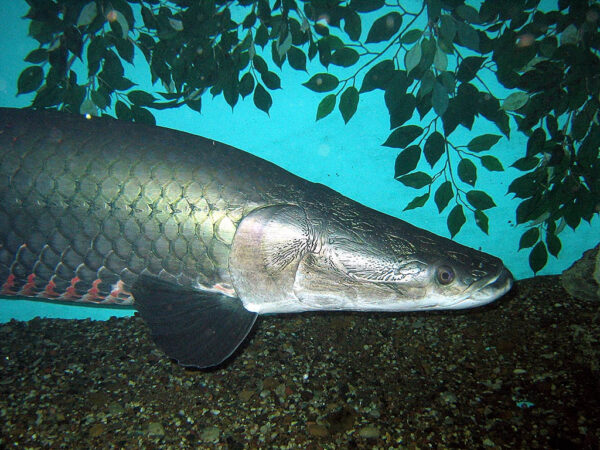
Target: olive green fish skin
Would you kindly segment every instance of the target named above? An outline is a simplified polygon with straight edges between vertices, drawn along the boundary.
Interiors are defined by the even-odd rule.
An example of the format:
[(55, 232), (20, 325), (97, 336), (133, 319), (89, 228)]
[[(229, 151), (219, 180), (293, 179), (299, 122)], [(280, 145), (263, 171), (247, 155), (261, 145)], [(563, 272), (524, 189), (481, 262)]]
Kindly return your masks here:
[(344, 309), (394, 311), (467, 308), (491, 302), (509, 290), (513, 279), (499, 259), (438, 236), (357, 203), (324, 186), (304, 180), (264, 160), (218, 142), (172, 130), (101, 118), (86, 119), (57, 112), (0, 109), (0, 294), (103, 303), (132, 304), (131, 287), (140, 274), (150, 274), (178, 285), (239, 298), (250, 312), (267, 313)]
[[(84, 120), (80, 117), (57, 113), (2, 109), (0, 113), (0, 147), (2, 154), (0, 169), (0, 282), (5, 283), (3, 293), (115, 303), (130, 303), (129, 290), (137, 275), (145, 270), (188, 287), (200, 283), (210, 286), (227, 280), (227, 257), (237, 222), (250, 210), (273, 201), (283, 195), (294, 196), (294, 186), (302, 189), (307, 182), (251, 155), (217, 142), (182, 133), (107, 119)], [(11, 273), (15, 275), (12, 286), (5, 284)], [(28, 287), (28, 276), (36, 275)], [(47, 288), (51, 279), (55, 286)]]

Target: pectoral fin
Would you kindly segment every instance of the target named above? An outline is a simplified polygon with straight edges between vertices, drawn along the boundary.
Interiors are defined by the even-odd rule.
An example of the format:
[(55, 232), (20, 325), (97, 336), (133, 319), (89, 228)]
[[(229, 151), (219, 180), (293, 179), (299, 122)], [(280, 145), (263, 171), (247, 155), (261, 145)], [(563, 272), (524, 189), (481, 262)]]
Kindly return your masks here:
[(183, 366), (205, 368), (217, 365), (227, 359), (243, 341), (255, 322), (257, 314), (246, 310), (239, 299), (212, 292), (209, 293), (179, 286), (151, 276), (141, 275), (131, 288), (135, 301), (135, 306), (150, 328), (154, 341), (169, 357), (174, 359)]

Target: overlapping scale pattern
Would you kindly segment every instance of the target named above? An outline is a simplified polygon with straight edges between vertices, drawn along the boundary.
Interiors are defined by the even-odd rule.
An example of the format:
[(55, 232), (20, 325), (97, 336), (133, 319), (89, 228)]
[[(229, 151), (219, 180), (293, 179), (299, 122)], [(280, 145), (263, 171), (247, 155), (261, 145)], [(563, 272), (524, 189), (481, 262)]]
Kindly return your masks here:
[[(106, 303), (129, 304), (132, 300), (129, 290), (136, 277), (143, 271), (187, 286), (227, 284), (229, 277), (227, 266), (229, 250), (237, 225), (245, 213), (267, 201), (272, 194), (257, 188), (256, 177), (270, 178), (249, 155), (243, 154), (240, 174), (240, 161), (229, 161), (242, 153), (224, 145), (186, 134), (101, 119), (89, 121), (61, 114), (3, 110), (0, 115), (0, 294), (19, 295)], [(226, 183), (227, 178), (236, 175), (236, 184)]]

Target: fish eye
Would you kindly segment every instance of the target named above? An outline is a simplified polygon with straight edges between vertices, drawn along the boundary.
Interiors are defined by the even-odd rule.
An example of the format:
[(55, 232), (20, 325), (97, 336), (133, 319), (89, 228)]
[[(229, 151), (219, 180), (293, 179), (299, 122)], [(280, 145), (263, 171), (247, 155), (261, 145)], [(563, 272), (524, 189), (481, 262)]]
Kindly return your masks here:
[(443, 285), (447, 285), (453, 282), (455, 278), (455, 274), (452, 268), (448, 266), (444, 265), (437, 268), (436, 275), (438, 282)]

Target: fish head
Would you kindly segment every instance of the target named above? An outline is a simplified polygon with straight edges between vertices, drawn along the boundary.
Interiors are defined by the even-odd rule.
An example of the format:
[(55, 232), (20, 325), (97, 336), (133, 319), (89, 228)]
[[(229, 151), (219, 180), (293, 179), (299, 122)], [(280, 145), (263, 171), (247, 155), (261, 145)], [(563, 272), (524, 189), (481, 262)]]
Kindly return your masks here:
[(234, 239), (230, 268), (234, 285), (247, 309), (258, 312), (287, 312), (315, 310), (410, 311), (471, 308), (489, 303), (506, 293), (512, 285), (512, 276), (500, 259), (416, 227), (398, 219), (353, 203), (347, 208), (302, 208), (295, 206), (282, 206), (265, 208), (255, 212), (242, 222)]
[(347, 214), (337, 215), (335, 220), (329, 220), (320, 239), (321, 248), (306, 257), (299, 263), (294, 291), (298, 298), (311, 297), (315, 302), (318, 296), (333, 298), (331, 302), (343, 304), (345, 309), (399, 311), (442, 309), (461, 309), (479, 306), (492, 302), (503, 295), (512, 287), (513, 277), (498, 258), (413, 226), (403, 221), (368, 209), (361, 217), (348, 218)]

